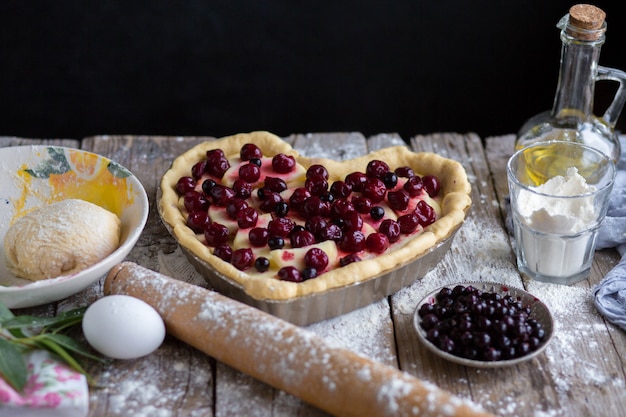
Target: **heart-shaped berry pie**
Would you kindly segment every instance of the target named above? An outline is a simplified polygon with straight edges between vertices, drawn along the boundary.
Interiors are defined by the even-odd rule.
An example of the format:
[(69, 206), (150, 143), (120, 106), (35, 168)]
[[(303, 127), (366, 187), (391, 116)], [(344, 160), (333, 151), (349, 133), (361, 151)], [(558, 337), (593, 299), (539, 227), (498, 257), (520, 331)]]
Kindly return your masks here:
[(446, 239), (450, 238), (463, 222), (471, 203), (469, 182), (461, 164), (432, 153), (414, 153), (404, 146), (390, 147), (356, 159), (340, 162), (327, 159), (302, 157), (282, 139), (268, 132), (252, 132), (201, 143), (176, 158), (162, 179), (159, 211), (163, 221), (185, 251), (207, 264), (218, 274), (241, 286), (249, 297), (259, 300), (283, 301), (311, 295), (369, 280), (413, 262)]

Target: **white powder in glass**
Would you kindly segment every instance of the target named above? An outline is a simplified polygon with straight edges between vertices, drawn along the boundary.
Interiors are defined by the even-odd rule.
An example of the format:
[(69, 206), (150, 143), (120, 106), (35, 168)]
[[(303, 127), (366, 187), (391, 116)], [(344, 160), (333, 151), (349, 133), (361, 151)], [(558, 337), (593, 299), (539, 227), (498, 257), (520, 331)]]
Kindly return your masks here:
[(592, 193), (597, 189), (595, 187), (587, 184), (585, 178), (580, 175), (576, 167), (569, 167), (565, 176), (555, 176), (540, 186), (534, 187), (529, 187), (534, 193), (522, 190), (518, 198), (518, 211), (524, 218), (527, 225), (533, 229), (546, 233), (565, 234), (573, 234), (588, 229), (595, 223), (597, 216), (594, 209), (593, 196), (588, 196), (577, 198), (552, 198), (556, 197), (574, 197)]
[(567, 170), (566, 176), (555, 176), (539, 187), (529, 187), (533, 191), (521, 190), (517, 198), (517, 209), (521, 223), (519, 233), (521, 239), (518, 243), (524, 254), (526, 266), (530, 271), (547, 276), (560, 277), (569, 277), (581, 272), (589, 261), (592, 250), (593, 228), (597, 225), (598, 215), (595, 210), (593, 193), (596, 189), (587, 183), (574, 166)]

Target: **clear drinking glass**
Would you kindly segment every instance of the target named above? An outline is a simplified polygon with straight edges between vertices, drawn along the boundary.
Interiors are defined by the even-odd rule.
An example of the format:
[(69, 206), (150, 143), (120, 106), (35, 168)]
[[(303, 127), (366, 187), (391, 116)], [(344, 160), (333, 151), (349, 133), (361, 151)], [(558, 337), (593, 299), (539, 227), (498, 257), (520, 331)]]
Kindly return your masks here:
[(615, 175), (615, 165), (610, 157), (594, 148), (575, 142), (552, 141), (536, 143), (518, 151), (508, 160), (507, 169), (518, 268), (521, 273), (539, 281), (569, 285), (588, 277), (595, 250), (597, 235), (606, 213)]

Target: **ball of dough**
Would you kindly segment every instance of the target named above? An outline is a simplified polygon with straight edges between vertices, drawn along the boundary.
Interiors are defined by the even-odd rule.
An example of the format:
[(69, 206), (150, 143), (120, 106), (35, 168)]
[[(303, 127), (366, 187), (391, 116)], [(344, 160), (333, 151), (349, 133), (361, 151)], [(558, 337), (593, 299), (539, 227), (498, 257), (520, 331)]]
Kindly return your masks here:
[(117, 249), (120, 243), (121, 221), (115, 214), (99, 206), (82, 200), (68, 199), (48, 205), (33, 211), (17, 220), (7, 231), (4, 242), (4, 250), (8, 269), (17, 276), (32, 280), (39, 280), (72, 274), (85, 269), (103, 259)]

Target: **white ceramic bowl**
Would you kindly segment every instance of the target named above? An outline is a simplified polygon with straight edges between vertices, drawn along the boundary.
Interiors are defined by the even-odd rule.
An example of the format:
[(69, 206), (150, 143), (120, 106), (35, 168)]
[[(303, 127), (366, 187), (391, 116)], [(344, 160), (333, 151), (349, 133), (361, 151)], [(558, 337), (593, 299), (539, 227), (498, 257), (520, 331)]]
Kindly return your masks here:
[(4, 252), (4, 245), (0, 246), (0, 301), (10, 308), (30, 307), (60, 300), (81, 291), (108, 273), (113, 266), (124, 260), (137, 241), (147, 221), (149, 205), (145, 190), (137, 178), (127, 169), (104, 157), (85, 151), (64, 147), (39, 145), (0, 148), (0, 170), (2, 177), (0, 185), (0, 237), (3, 242), (6, 232), (14, 220), (37, 208), (63, 199), (78, 198), (97, 204), (117, 214), (121, 218), (122, 228), (120, 245), (116, 251), (98, 263), (75, 274), (35, 282), (17, 277), (7, 270)]
[(554, 324), (552, 316), (546, 305), (533, 295), (521, 289), (511, 286), (499, 283), (491, 282), (467, 282), (445, 286), (451, 289), (458, 285), (466, 286), (470, 285), (484, 292), (497, 293), (502, 296), (509, 295), (516, 299), (520, 300), (524, 306), (530, 307), (531, 312), (530, 317), (538, 321), (542, 326), (545, 332), (545, 335), (538, 348), (522, 356), (516, 358), (493, 361), (474, 360), (455, 355), (441, 350), (427, 338), (427, 333), (421, 326), (421, 319), (419, 315), (419, 310), (423, 304), (434, 304), (438, 293), (443, 287), (437, 289), (431, 292), (418, 303), (413, 316), (413, 321), (419, 340), (432, 352), (441, 357), (454, 363), (471, 367), (482, 368), (492, 368), (512, 366), (531, 359), (542, 353), (546, 348), (552, 339), (554, 332)]

